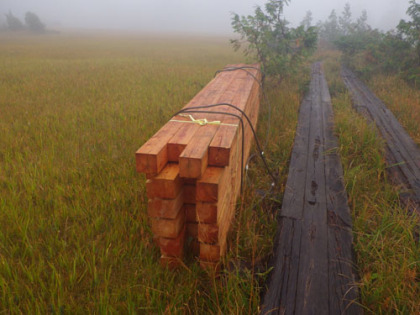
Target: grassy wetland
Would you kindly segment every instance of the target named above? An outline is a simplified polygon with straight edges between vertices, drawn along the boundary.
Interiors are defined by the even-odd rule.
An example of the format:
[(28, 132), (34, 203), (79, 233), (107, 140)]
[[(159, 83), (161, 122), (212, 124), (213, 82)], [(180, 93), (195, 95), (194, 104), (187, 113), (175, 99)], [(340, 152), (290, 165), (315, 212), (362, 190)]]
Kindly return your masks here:
[[(310, 72), (280, 83), (267, 82), (266, 93), (272, 105), (270, 135), (266, 154), (272, 167), (279, 175), (281, 185), (275, 194), (262, 202), (258, 192), (269, 189), (270, 181), (259, 162), (252, 162), (245, 192), (240, 201), (230, 240), (230, 248), (221, 277), (216, 279), (201, 270), (193, 257), (188, 257), (184, 267), (173, 272), (159, 266), (159, 250), (154, 246), (146, 212), (145, 178), (135, 172), (134, 152), (213, 77), (215, 71), (230, 63), (245, 62), (244, 56), (233, 52), (226, 38), (153, 36), (130, 34), (91, 34), (10, 37), (0, 33), (0, 263), (0, 313), (147, 313), (216, 313), (256, 314), (259, 309), (261, 287), (265, 278), (264, 263), (271, 250), (276, 228), (276, 208), (281, 202), (297, 120), (298, 109)], [(388, 183), (383, 155), (383, 145), (374, 128), (352, 110), (350, 100), (339, 77), (339, 55), (329, 52), (322, 55), (331, 90), (347, 190), (353, 215), (357, 270), (360, 276), (361, 302), (367, 313), (415, 313), (419, 311), (419, 248), (414, 239), (415, 219), (408, 217), (398, 203), (397, 191)], [(371, 83), (375, 91), (391, 107), (418, 144), (419, 106), (418, 91), (408, 86), (395, 91), (384, 85), (395, 86), (395, 78), (379, 78)], [(259, 135), (264, 143), (269, 114), (268, 106), (263, 105), (259, 121)]]

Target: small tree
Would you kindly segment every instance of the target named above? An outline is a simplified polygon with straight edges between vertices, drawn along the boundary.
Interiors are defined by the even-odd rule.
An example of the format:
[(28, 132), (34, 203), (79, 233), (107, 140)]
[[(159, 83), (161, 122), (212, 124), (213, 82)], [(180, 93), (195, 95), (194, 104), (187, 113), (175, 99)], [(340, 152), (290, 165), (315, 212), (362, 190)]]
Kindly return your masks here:
[(241, 35), (241, 39), (230, 40), (235, 50), (239, 50), (242, 46), (246, 55), (256, 57), (261, 63), (266, 74), (276, 76), (280, 81), (284, 76), (293, 71), (302, 59), (316, 48), (317, 38), (317, 32), (315, 27), (310, 27), (307, 29), (303, 26), (296, 28), (289, 28), (288, 23), (283, 16), (283, 6), (288, 4), (290, 0), (270, 0), (265, 5), (265, 11), (259, 6), (256, 7), (254, 15), (245, 17), (234, 14), (232, 20), (232, 25), (235, 32)]
[(307, 11), (305, 16), (301, 22), (301, 24), (299, 25), (303, 26), (307, 31), (311, 26), (312, 28), (313, 16), (311, 10)]
[(11, 11), (10, 10), (8, 14), (6, 14), (6, 21), (7, 29), (14, 31), (16, 31), (24, 29), (24, 26), (22, 22), (18, 18), (13, 15)]
[(32, 31), (37, 33), (41, 33), (45, 31), (45, 25), (44, 25), (36, 14), (32, 12), (27, 12), (25, 16), (25, 22), (28, 29)]
[(407, 72), (408, 79), (417, 83), (420, 82), (420, 5), (414, 0), (410, 0), (410, 5), (406, 13), (411, 17), (411, 21), (401, 20), (397, 28), (399, 33), (403, 38), (411, 47), (412, 52), (413, 56), (412, 60), (409, 65)]
[(339, 24), (341, 31), (343, 35), (348, 35), (352, 32), (353, 28), (352, 17), (351, 8), (349, 3), (346, 3), (343, 11), (341, 16), (339, 18)]
[(326, 22), (323, 23), (320, 30), (320, 37), (325, 40), (331, 43), (332, 43), (341, 36), (341, 32), (339, 24), (337, 15), (335, 10), (332, 10)]

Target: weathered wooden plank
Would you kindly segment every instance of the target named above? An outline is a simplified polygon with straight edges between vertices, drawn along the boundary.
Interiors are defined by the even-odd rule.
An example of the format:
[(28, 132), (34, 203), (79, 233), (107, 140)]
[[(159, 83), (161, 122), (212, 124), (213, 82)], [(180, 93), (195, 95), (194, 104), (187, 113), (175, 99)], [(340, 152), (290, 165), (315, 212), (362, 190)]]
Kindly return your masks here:
[(342, 73), (343, 80), (350, 92), (353, 100), (353, 106), (362, 114), (375, 123), (378, 128), (381, 135), (386, 141), (386, 156), (387, 164), (391, 166), (388, 169), (392, 182), (399, 186), (401, 191), (400, 196), (401, 201), (408, 206), (409, 211), (416, 211), (420, 214), (420, 149), (407, 133), (389, 109), (359, 80), (355, 76), (350, 70), (343, 68)]
[(329, 295), (325, 285), (328, 281), (328, 252), (326, 216), (326, 198), (324, 154), (325, 143), (324, 142), (324, 128), (322, 114), (322, 108), (320, 84), (320, 68), (315, 66), (312, 74), (313, 78), (310, 89), (312, 98), (311, 105), (311, 112), (310, 129), (308, 143), (307, 176), (305, 186), (305, 201), (303, 206), (302, 231), (300, 254), (299, 273), (297, 287), (297, 295), (299, 303), (296, 303), (296, 313), (303, 314), (320, 314), (328, 309), (328, 303)]
[(264, 297), (261, 314), (294, 314), (296, 295), (296, 289), (299, 265), (300, 251), (301, 225), (300, 221), (285, 217), (280, 219), (275, 245), (276, 249), (273, 259), (273, 271), (269, 279), (269, 285)]
[(358, 293), (352, 268), (352, 245), (351, 222), (343, 180), (342, 170), (337, 152), (337, 141), (333, 132), (333, 120), (331, 102), (326, 82), (319, 64), (315, 64), (313, 70), (309, 93), (301, 105), (297, 130), (290, 169), (280, 217), (278, 237), (275, 250), (274, 269), (270, 277), (268, 288), (263, 300), (262, 314), (340, 314), (344, 313), (359, 314), (363, 311), (357, 305)]

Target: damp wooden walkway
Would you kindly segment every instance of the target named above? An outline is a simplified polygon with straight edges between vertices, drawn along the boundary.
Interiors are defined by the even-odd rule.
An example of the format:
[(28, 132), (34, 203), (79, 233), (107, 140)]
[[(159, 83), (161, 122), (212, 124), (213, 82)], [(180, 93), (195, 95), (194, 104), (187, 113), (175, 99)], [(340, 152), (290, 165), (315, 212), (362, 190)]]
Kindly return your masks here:
[(358, 305), (358, 291), (353, 270), (352, 243), (352, 224), (342, 177), (343, 172), (337, 150), (337, 140), (333, 133), (333, 115), (329, 91), (319, 63), (313, 65), (309, 92), (301, 105), (297, 130), (291, 160), (286, 188), (279, 220), (279, 227), (275, 245), (274, 267), (269, 280), (268, 288), (263, 299), (262, 314), (359, 314), (363, 311)]
[(386, 159), (391, 179), (395, 185), (399, 186), (400, 190), (400, 199), (408, 208), (410, 212), (416, 211), (420, 215), (420, 149), (404, 129), (390, 110), (386, 107), (384, 103), (373, 94), (349, 69), (342, 68), (342, 77), (353, 99), (353, 105), (356, 110), (375, 123), (380, 133), (385, 141), (386, 151)]

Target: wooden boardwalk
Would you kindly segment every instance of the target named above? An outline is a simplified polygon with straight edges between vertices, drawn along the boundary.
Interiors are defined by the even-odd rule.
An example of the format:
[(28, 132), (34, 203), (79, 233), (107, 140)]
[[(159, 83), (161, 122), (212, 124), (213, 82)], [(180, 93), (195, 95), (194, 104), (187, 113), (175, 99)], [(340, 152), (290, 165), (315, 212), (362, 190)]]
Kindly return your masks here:
[(391, 179), (400, 189), (400, 199), (408, 208), (410, 212), (415, 211), (420, 215), (420, 149), (418, 146), (407, 133), (389, 109), (349, 70), (343, 68), (342, 73), (343, 80), (351, 94), (353, 101), (353, 105), (357, 110), (371, 121), (375, 123), (386, 143), (386, 158)]
[(299, 119), (284, 198), (279, 220), (279, 229), (275, 245), (274, 268), (271, 274), (267, 291), (263, 299), (262, 314), (359, 314), (363, 312), (358, 305), (358, 289), (355, 283), (355, 275), (353, 271), (352, 242), (352, 224), (342, 177), (342, 169), (337, 151), (337, 140), (333, 133), (333, 115), (328, 87), (322, 72), (320, 63), (315, 63), (313, 67), (309, 94), (301, 104)]

